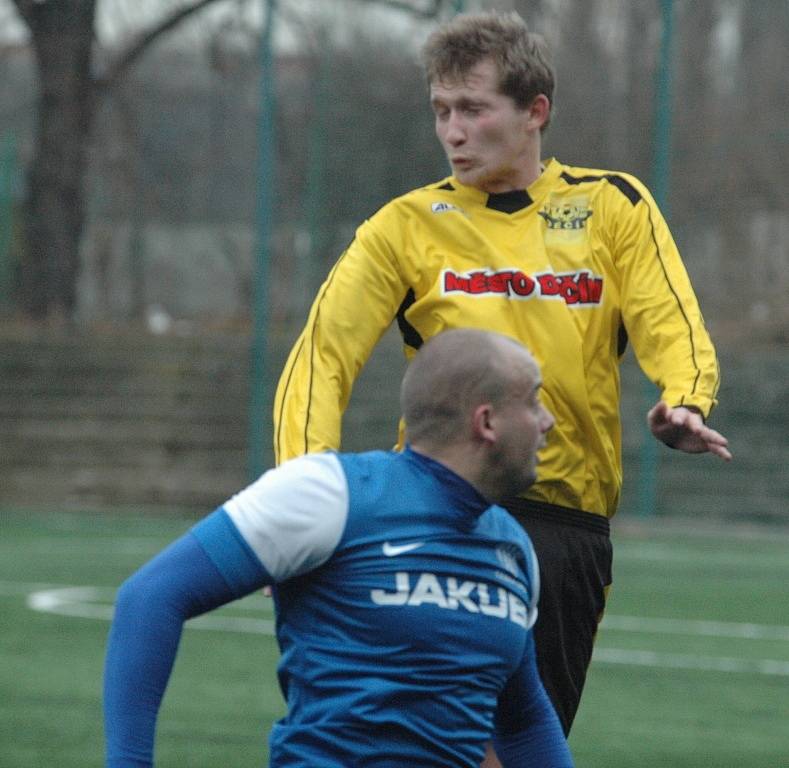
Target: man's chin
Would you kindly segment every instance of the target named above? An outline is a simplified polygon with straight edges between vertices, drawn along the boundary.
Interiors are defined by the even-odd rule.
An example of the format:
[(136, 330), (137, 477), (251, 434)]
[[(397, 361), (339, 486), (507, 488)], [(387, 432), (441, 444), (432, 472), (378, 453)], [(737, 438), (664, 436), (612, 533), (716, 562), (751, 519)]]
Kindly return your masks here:
[(516, 484), (514, 482), (511, 486), (502, 496), (502, 498), (509, 498), (519, 496), (526, 492), (534, 483), (536, 480), (536, 473), (532, 473), (526, 477), (522, 478), (520, 482)]
[(480, 174), (471, 168), (461, 168), (453, 167), (453, 174), (458, 181), (465, 186), (478, 186), (480, 181)]

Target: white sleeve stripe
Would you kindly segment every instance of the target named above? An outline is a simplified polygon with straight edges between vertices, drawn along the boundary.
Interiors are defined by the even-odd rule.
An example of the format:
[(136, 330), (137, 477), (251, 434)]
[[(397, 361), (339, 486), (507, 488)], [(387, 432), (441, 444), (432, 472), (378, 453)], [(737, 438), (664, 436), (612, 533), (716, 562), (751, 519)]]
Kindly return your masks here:
[(335, 454), (325, 453), (299, 457), (265, 473), (254, 483), (228, 501), (224, 507), (241, 534), (275, 581), (281, 581), (304, 573), (321, 565), (333, 554), (344, 532), (348, 511), (348, 484), (340, 463)]

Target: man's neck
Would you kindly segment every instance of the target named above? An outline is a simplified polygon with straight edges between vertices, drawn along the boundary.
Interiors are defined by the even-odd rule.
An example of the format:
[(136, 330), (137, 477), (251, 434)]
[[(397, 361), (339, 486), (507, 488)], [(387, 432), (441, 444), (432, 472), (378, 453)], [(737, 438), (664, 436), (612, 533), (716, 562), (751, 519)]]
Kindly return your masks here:
[(530, 163), (528, 167), (524, 167), (520, 172), (501, 179), (494, 179), (488, 182), (483, 182), (478, 188), (489, 194), (498, 194), (527, 189), (530, 186), (538, 179), (545, 169), (544, 165), (538, 160), (534, 163)]
[(490, 487), (486, 480), (487, 473), (483, 470), (478, 456), (471, 455), (468, 447), (458, 444), (440, 447), (421, 444), (410, 444), (410, 448), (414, 451), (441, 464), (473, 486), (480, 495), (494, 503), (500, 494), (495, 493), (497, 489)]

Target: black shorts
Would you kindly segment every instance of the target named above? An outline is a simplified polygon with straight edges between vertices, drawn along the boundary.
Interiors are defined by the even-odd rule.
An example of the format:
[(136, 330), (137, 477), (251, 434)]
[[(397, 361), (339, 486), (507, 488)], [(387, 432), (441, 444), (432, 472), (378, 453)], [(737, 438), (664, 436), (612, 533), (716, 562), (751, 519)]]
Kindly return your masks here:
[(605, 605), (606, 589), (612, 582), (612, 549), (608, 519), (599, 515), (517, 497), (503, 504), (518, 521), (530, 536), (539, 561), (540, 579), (540, 594), (537, 620), (534, 631), (539, 672), (547, 693), (554, 705), (564, 730), (568, 734), (579, 705), (596, 633)]

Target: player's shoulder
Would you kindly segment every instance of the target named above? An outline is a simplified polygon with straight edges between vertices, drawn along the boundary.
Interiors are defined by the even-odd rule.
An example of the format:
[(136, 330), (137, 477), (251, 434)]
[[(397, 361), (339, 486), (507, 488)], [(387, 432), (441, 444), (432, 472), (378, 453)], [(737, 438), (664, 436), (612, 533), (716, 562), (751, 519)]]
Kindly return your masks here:
[(333, 452), (326, 452), (303, 455), (289, 460), (276, 467), (267, 471), (250, 485), (227, 501), (224, 506), (228, 511), (237, 512), (247, 511), (257, 514), (262, 507), (270, 506), (273, 499), (280, 503), (285, 502), (287, 507), (296, 507), (316, 501), (339, 500), (341, 506), (347, 498), (347, 483), (340, 463)]
[(594, 187), (603, 194), (622, 195), (634, 205), (649, 195), (646, 185), (635, 175), (626, 171), (583, 166), (576, 166), (564, 164), (560, 164), (559, 177), (569, 190), (584, 191)]
[(454, 192), (455, 188), (452, 183), (452, 178), (448, 176), (442, 179), (414, 188), (407, 192), (393, 199), (391, 202), (397, 204), (407, 204), (412, 201), (419, 200), (439, 194), (443, 192)]
[(416, 212), (438, 213), (453, 209), (452, 197), (456, 190), (451, 181), (451, 176), (413, 189), (392, 199), (380, 208), (372, 218), (383, 218), (406, 215), (411, 216)]
[(262, 476), (261, 480), (265, 479), (270, 483), (284, 484), (294, 482), (309, 480), (336, 482), (342, 475), (341, 464), (338, 458), (338, 454), (333, 451), (307, 454), (290, 459)]
[(520, 546), (528, 553), (532, 547), (528, 534), (512, 515), (503, 507), (493, 504), (486, 511), (480, 520), (481, 525), (485, 527), (485, 534), (504, 540), (510, 541)]
[(403, 454), (397, 451), (374, 450), (364, 452), (335, 454), (336, 459), (348, 481), (365, 482), (397, 481), (398, 477), (408, 472), (408, 463), (405, 459)]

